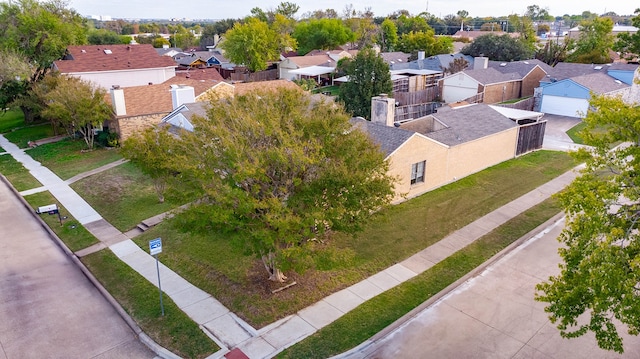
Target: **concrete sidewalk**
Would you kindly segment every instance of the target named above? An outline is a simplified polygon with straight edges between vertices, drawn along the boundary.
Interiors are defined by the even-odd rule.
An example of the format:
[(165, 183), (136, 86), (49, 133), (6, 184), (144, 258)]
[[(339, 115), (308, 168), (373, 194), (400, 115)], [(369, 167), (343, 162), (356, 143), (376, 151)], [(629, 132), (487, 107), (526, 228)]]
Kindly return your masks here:
[[(241, 351), (250, 358), (269, 358), (312, 334), (368, 300), (414, 277), (519, 214), (543, 201), (569, 184), (576, 176), (575, 171), (570, 171), (471, 223), (424, 250), (362, 281), (331, 295), (293, 315), (287, 317), (258, 330), (243, 321), (209, 294), (194, 286), (165, 266), (159, 265), (163, 291), (223, 349), (211, 357), (220, 357), (232, 350)], [(0, 145), (26, 167), (60, 202), (78, 220), (101, 242), (75, 254), (81, 256), (108, 247), (123, 261), (157, 287), (156, 263), (154, 258), (106, 221), (64, 182), (52, 172), (34, 160), (0, 135)]]

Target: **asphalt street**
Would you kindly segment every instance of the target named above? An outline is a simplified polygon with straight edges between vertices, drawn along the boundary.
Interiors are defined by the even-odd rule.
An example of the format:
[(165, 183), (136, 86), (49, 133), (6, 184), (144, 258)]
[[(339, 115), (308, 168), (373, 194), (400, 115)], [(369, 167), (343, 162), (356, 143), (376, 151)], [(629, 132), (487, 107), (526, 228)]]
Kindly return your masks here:
[(72, 261), (55, 243), (4, 182), (0, 180), (0, 359), (51, 358), (155, 358), (154, 354), (136, 338), (135, 334), (110, 304)]

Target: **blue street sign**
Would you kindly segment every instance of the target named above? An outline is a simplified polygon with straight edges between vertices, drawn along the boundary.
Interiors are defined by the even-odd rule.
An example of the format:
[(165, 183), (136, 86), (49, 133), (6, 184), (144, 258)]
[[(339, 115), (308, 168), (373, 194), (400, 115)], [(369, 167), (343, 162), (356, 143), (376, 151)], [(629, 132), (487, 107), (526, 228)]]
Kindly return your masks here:
[(162, 245), (161, 238), (155, 238), (157, 239), (150, 240), (149, 243), (150, 254), (152, 255), (156, 255), (162, 252)]

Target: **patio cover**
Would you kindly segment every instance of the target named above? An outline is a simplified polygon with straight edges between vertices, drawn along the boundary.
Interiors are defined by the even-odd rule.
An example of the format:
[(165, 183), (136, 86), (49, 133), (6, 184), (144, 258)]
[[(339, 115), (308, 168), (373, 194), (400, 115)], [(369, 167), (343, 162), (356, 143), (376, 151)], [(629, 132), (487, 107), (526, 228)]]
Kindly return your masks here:
[(317, 76), (325, 74), (332, 73), (336, 70), (332, 67), (323, 66), (319, 66), (315, 65), (317, 66), (311, 66), (293, 70), (289, 71), (289, 73), (298, 75), (311, 76)]

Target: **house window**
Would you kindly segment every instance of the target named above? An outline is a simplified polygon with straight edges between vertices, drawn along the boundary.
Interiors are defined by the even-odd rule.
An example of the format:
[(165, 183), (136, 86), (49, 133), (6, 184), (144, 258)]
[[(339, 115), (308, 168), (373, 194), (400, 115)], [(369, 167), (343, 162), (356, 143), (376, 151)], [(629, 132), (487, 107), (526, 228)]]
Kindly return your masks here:
[(419, 162), (412, 165), (411, 174), (411, 184), (414, 184), (424, 182), (425, 169), (425, 165), (426, 161), (421, 161), (423, 162)]

